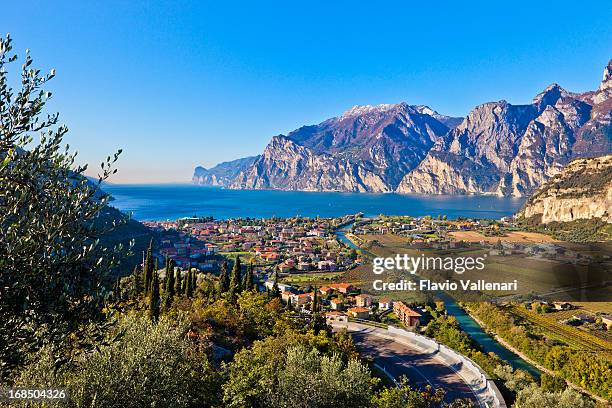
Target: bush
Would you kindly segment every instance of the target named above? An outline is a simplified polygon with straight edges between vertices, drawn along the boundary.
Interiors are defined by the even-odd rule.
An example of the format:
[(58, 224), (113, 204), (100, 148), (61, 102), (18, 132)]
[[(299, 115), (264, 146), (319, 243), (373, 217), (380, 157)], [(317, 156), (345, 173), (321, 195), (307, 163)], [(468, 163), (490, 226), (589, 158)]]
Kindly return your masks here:
[(543, 391), (550, 392), (557, 392), (565, 390), (567, 387), (566, 381), (558, 376), (553, 376), (543, 373), (541, 377), (541, 387)]
[(546, 392), (534, 385), (532, 385), (519, 392), (513, 407), (518, 408), (590, 408), (594, 406), (592, 402), (572, 389), (568, 388), (561, 392)]

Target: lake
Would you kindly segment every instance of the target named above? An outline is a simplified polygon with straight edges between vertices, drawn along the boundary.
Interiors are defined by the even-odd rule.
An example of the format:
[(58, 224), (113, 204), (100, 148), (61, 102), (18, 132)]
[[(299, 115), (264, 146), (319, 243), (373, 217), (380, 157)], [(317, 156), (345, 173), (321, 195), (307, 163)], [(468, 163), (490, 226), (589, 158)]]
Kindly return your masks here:
[(136, 220), (172, 220), (180, 217), (195, 216), (211, 216), (217, 219), (244, 217), (266, 218), (274, 216), (283, 217), (301, 216), (316, 217), (333, 217), (362, 212), (367, 216), (374, 216), (382, 213), (389, 215), (432, 216), (445, 215), (451, 219), (459, 217), (480, 218), (498, 218), (514, 214), (523, 203), (525, 199), (489, 196), (435, 196), (392, 194), (282, 191), (264, 190), (233, 190), (187, 184), (139, 185), (126, 185), (110, 184), (102, 187), (115, 198), (110, 204), (127, 213), (131, 213)]

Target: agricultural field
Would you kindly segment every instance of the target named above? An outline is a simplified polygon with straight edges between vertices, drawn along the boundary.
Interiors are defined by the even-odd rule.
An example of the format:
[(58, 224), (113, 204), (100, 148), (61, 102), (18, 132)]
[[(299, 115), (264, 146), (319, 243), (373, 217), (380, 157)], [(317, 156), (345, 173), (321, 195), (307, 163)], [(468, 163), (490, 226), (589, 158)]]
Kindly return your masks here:
[(393, 234), (367, 234), (363, 235), (356, 235), (359, 239), (365, 242), (378, 241), (382, 245), (392, 247), (405, 247), (409, 244), (410, 240), (409, 238)]
[[(535, 312), (527, 310), (522, 306), (512, 306), (508, 310), (514, 315), (529, 322), (534, 328), (534, 331), (538, 332), (548, 338), (560, 341), (576, 349), (590, 352), (603, 353), (612, 359), (612, 342), (608, 339), (597, 336), (584, 329), (557, 322), (580, 312), (579, 310), (566, 311), (560, 312), (553, 312), (545, 314), (539, 314)], [(601, 333), (607, 337), (607, 333)]]
[[(612, 315), (612, 301), (599, 301), (595, 302), (572, 302), (573, 305), (580, 307), (580, 308), (589, 312), (593, 314), (600, 313)], [(601, 290), (607, 289), (607, 293), (609, 294), (609, 289), (605, 288), (601, 288)], [(612, 297), (608, 297), (609, 300), (612, 300)]]
[(491, 243), (495, 243), (500, 240), (516, 243), (542, 243), (559, 242), (550, 236), (538, 232), (515, 231), (506, 231), (504, 236), (486, 236), (477, 231), (453, 231), (448, 234), (457, 240), (461, 240), (469, 242), (478, 242), (483, 241)]

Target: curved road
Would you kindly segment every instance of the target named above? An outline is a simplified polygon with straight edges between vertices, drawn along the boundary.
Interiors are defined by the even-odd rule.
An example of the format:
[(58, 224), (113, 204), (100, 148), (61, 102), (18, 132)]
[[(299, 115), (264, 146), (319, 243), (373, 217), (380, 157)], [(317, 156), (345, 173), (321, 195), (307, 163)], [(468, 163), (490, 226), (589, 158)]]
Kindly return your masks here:
[(427, 350), (420, 346), (411, 344), (405, 339), (400, 339), (387, 335), (384, 330), (353, 323), (333, 325), (335, 329), (346, 328), (351, 335), (357, 349), (363, 356), (371, 358), (377, 365), (384, 368), (387, 373), (397, 381), (403, 376), (408, 376), (411, 384), (423, 388), (428, 385), (443, 389), (445, 393), (445, 401), (449, 402), (458, 398), (468, 398), (478, 405), (483, 406), (483, 400), (467, 382), (456, 370), (458, 369), (449, 364), (439, 357), (437, 350)]

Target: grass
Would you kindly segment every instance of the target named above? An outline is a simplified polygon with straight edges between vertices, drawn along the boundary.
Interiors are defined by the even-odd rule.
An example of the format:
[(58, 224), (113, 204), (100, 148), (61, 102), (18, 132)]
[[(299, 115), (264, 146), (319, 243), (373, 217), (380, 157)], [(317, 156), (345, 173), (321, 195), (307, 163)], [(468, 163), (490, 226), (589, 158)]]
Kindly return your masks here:
[(281, 282), (289, 284), (312, 284), (328, 282), (329, 283), (333, 280), (339, 276), (343, 274), (343, 272), (311, 272), (309, 273), (291, 274), (288, 276), (282, 278)]

